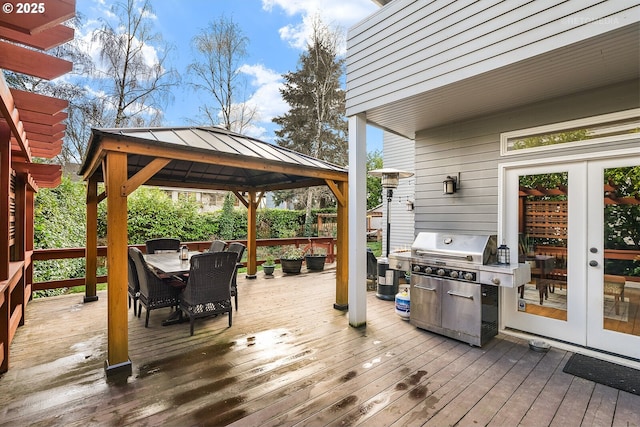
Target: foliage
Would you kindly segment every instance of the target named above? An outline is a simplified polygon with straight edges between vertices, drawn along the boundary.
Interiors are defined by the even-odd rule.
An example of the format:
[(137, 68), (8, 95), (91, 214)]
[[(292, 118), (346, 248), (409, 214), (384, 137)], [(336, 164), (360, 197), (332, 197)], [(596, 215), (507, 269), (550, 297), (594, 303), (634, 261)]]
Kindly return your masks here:
[[(69, 177), (64, 176), (60, 185), (53, 189), (45, 188), (41, 189), (36, 194), (34, 210), (34, 249), (84, 247), (86, 239), (85, 225), (86, 223), (85, 193), (83, 184), (73, 182)], [(40, 261), (34, 262), (34, 278), (35, 282), (80, 277), (85, 277), (85, 267), (83, 259), (61, 259), (63, 260)], [(52, 291), (38, 293), (50, 295)]]
[(282, 253), (280, 257), (281, 259), (290, 260), (294, 260), (303, 259), (305, 255), (305, 251), (302, 249), (294, 246), (290, 246)]
[(270, 253), (269, 252), (266, 256), (265, 261), (263, 264), (263, 266), (273, 266), (275, 265), (274, 256)]
[(576, 129), (578, 130), (560, 132), (534, 136), (515, 141), (512, 149), (515, 150), (553, 145), (588, 139), (589, 133), (587, 129)]
[(176, 203), (162, 190), (150, 187), (139, 187), (128, 199), (128, 220), (129, 244), (143, 244), (146, 240), (159, 237), (174, 237), (184, 241), (210, 240), (211, 236), (217, 234), (217, 218), (211, 214), (199, 214), (200, 205), (191, 197), (180, 196)]
[[(614, 204), (605, 204), (605, 221), (604, 225), (605, 249), (640, 250), (640, 205), (629, 203), (618, 203)], [(623, 198), (640, 199), (640, 167), (635, 167), (626, 167), (605, 169), (605, 183), (614, 189), (609, 196), (614, 199)], [(632, 276), (640, 276), (640, 262), (636, 261), (612, 260), (607, 260), (605, 270), (610, 274), (616, 274)]]
[(223, 203), (222, 212), (219, 218), (218, 225), (219, 223), (219, 238), (223, 240), (229, 240), (234, 238), (235, 231), (234, 228), (234, 201), (235, 197), (232, 192), (228, 192), (225, 196)]
[[(372, 176), (367, 173), (367, 180), (366, 184), (367, 188), (367, 209), (371, 209), (374, 208), (382, 203), (382, 191), (381, 178)], [(378, 149), (367, 154), (367, 171), (383, 168), (383, 157)]]
[(238, 93), (243, 83), (243, 74), (238, 71), (242, 61), (246, 58), (248, 40), (237, 23), (221, 15), (217, 20), (210, 22), (207, 28), (200, 31), (192, 40), (192, 46), (198, 58), (188, 66), (188, 71), (193, 79), (190, 84), (197, 91), (204, 92), (206, 99), (215, 99), (216, 106), (204, 104), (199, 107), (207, 123), (211, 126), (221, 124), (225, 129), (240, 133), (249, 126), (256, 113), (256, 108), (251, 108), (244, 102), (238, 102)]
[[(172, 68), (168, 67), (168, 56), (171, 50), (162, 40), (161, 34), (152, 32), (151, 25), (154, 13), (150, 1), (125, 0), (112, 5), (111, 14), (119, 19), (115, 25), (105, 19), (102, 26), (93, 36), (93, 40), (99, 43), (101, 64), (97, 69), (102, 71), (103, 80), (107, 82), (104, 101), (115, 114), (112, 124), (115, 127), (140, 126), (160, 123), (162, 110), (170, 96), (172, 87), (179, 84), (179, 74)], [(159, 56), (153, 57), (153, 63), (149, 63), (149, 54), (150, 48)]]

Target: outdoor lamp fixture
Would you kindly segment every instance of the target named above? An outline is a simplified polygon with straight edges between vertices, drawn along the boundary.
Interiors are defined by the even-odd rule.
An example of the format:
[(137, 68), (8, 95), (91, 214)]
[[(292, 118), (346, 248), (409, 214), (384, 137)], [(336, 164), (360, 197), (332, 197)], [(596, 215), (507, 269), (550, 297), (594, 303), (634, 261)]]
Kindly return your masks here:
[(399, 185), (399, 180), (410, 177), (414, 175), (412, 172), (401, 171), (393, 168), (385, 168), (368, 171), (370, 175), (381, 179), (381, 186), (386, 190), (387, 202), (387, 211), (386, 220), (387, 224), (386, 243), (386, 252), (385, 256), (388, 256), (390, 252), (390, 231), (391, 227), (390, 222), (390, 214), (389, 209), (393, 194), (393, 190)]
[(443, 194), (445, 194), (449, 195), (453, 194), (457, 191), (458, 179), (459, 175), (458, 173), (458, 177), (447, 176), (445, 180), (443, 182)]

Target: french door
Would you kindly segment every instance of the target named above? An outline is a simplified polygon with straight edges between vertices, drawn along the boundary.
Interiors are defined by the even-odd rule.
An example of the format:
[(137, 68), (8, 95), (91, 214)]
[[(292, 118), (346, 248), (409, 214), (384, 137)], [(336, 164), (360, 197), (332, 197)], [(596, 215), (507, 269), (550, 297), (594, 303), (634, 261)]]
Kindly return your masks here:
[(603, 160), (590, 160), (531, 166), (504, 168), (504, 206), (503, 233), (510, 247), (518, 249), (519, 261), (530, 263), (533, 279), (521, 288), (503, 290), (502, 326), (640, 359), (640, 202), (640, 156)]
[(587, 320), (587, 346), (635, 358), (640, 360), (640, 157), (594, 161), (590, 161), (587, 166), (589, 208), (587, 214), (588, 220), (588, 244), (587, 281), (588, 285)]

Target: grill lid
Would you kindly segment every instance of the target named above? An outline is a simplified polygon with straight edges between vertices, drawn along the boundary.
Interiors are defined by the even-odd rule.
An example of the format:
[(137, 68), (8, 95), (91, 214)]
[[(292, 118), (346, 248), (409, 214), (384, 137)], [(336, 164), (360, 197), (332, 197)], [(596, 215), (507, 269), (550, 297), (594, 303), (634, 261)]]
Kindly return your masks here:
[(497, 240), (496, 235), (473, 235), (455, 234), (435, 232), (422, 232), (417, 235), (412, 246), (412, 256), (423, 262), (430, 262), (434, 259), (452, 260), (480, 265), (491, 264), (496, 262)]

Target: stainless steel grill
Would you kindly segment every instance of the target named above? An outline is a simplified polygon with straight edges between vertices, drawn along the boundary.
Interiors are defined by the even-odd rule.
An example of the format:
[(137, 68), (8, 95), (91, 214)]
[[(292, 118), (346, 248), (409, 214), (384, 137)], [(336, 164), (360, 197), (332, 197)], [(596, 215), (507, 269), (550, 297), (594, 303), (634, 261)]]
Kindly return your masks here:
[[(483, 274), (492, 270), (489, 266), (495, 264), (497, 247), (495, 235), (468, 235), (424, 232), (418, 234), (412, 246), (411, 253), (389, 254), (390, 267), (411, 271), (411, 294), (410, 322), (416, 326), (475, 345), (480, 346), (498, 333), (498, 291), (495, 274)], [(490, 283), (482, 283), (483, 278)]]

